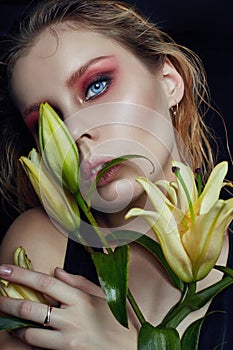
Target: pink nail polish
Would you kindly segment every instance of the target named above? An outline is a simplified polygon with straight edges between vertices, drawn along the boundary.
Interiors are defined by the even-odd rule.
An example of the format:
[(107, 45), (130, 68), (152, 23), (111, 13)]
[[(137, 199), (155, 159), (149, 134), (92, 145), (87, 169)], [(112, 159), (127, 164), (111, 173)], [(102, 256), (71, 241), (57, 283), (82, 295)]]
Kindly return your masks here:
[(7, 265), (0, 265), (0, 275), (3, 276), (9, 276), (12, 272), (12, 267), (11, 267)]

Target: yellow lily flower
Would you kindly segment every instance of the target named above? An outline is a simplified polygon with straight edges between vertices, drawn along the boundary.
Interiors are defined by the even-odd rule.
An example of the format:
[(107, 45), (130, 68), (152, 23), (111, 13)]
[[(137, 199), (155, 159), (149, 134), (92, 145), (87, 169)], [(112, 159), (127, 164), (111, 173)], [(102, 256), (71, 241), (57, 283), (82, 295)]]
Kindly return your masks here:
[[(0, 279), (0, 294), (11, 298), (22, 299), (30, 300), (36, 302), (44, 303), (46, 304), (47, 303), (45, 298), (43, 294), (32, 289), (31, 288), (14, 283), (7, 281), (3, 279)], [(25, 250), (20, 246), (15, 250), (14, 255), (14, 264), (21, 267), (25, 268), (29, 270), (32, 270), (32, 265), (30, 260), (27, 256)]]
[(77, 193), (79, 185), (79, 156), (77, 147), (66, 126), (58, 115), (48, 103), (40, 104), (39, 133), (39, 139), (40, 149), (45, 165), (65, 187), (73, 193)]
[(73, 195), (69, 192), (61, 187), (61, 185), (57, 183), (50, 173), (46, 170), (41, 161), (40, 155), (39, 155), (34, 148), (29, 154), (28, 158), (24, 156), (20, 157), (20, 161), (31, 183), (43, 206), (46, 211), (50, 217), (54, 219), (62, 228), (69, 232), (77, 233), (77, 229), (80, 224), (80, 215), (79, 208)]
[(180, 279), (185, 282), (189, 282), (201, 280), (208, 274), (215, 264), (221, 252), (223, 241), (224, 233), (233, 218), (233, 198), (226, 200), (219, 199), (220, 191), (225, 184), (223, 182), (227, 172), (228, 166), (227, 162), (219, 163), (213, 170), (201, 195), (199, 196), (193, 172), (189, 167), (179, 162), (172, 162), (179, 175), (175, 181), (169, 182), (165, 180), (161, 180), (153, 183), (144, 178), (138, 178), (137, 181), (144, 189), (147, 193), (154, 207), (154, 211), (150, 211), (137, 208), (132, 209), (126, 214), (126, 219), (135, 216), (141, 216), (148, 222), (155, 234), (160, 244), (166, 259), (170, 266)]

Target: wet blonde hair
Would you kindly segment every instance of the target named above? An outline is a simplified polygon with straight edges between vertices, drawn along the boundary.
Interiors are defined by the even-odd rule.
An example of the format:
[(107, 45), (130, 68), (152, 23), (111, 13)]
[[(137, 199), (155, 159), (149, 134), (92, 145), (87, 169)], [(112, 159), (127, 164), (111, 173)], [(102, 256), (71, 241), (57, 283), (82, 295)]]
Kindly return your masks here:
[[(10, 86), (12, 70), (18, 58), (26, 55), (44, 30), (65, 22), (73, 29), (83, 28), (97, 32), (111, 38), (125, 47), (150, 69), (161, 68), (166, 58), (170, 60), (181, 76), (184, 82), (184, 95), (180, 103), (176, 115), (171, 114), (172, 121), (185, 146), (185, 150), (189, 155), (193, 168), (201, 167), (206, 174), (213, 167), (213, 158), (209, 141), (210, 136), (203, 119), (208, 108), (208, 103), (205, 72), (199, 59), (192, 51), (175, 43), (168, 35), (163, 32), (147, 19), (141, 15), (131, 6), (125, 3), (108, 0), (47, 0), (42, 2), (20, 21), (19, 26), (1, 43), (1, 81), (0, 90), (1, 102), (1, 122), (2, 126), (0, 170), (1, 174), (1, 195), (16, 208), (21, 210), (28, 206), (36, 205), (36, 200), (28, 183), (24, 178), (18, 164), (19, 155), (27, 154), (33, 145), (33, 141), (26, 129), (19, 114), (10, 101), (11, 90)], [(180, 148), (181, 156), (185, 159), (184, 153)]]

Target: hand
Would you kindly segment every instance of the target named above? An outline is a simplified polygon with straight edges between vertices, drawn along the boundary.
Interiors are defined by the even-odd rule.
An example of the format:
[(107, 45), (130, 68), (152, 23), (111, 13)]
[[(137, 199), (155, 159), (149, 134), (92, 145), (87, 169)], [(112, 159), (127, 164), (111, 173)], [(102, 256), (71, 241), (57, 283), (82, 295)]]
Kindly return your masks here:
[[(43, 293), (48, 297), (60, 303), (60, 308), (53, 307), (51, 314), (50, 328), (25, 328), (14, 331), (14, 335), (28, 344), (37, 347), (45, 349), (62, 350), (82, 349), (95, 350), (99, 349), (104, 350), (109, 350), (109, 346), (114, 350), (130, 350), (137, 349), (137, 331), (131, 324), (129, 330), (120, 325), (114, 318), (104, 298), (101, 288), (82, 277), (70, 275), (59, 269), (55, 269), (55, 277), (37, 272), (26, 270), (9, 264), (11, 273), (2, 277), (10, 281), (28, 286)], [(2, 297), (0, 299), (0, 311), (15, 316), (36, 322), (43, 325), (47, 311), (47, 305), (24, 300), (19, 300)]]

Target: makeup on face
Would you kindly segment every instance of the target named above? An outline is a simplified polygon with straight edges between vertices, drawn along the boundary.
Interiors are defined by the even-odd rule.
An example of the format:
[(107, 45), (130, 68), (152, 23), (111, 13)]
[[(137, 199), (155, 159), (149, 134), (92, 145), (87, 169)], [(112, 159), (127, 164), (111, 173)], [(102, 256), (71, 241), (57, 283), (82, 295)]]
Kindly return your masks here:
[[(75, 70), (65, 82), (65, 86), (69, 89), (74, 89), (78, 99), (83, 104), (99, 98), (108, 92), (110, 88), (114, 83), (118, 74), (119, 69), (116, 57), (112, 56), (101, 56), (92, 59), (88, 62)], [(37, 126), (39, 114), (39, 108), (41, 103), (46, 101), (39, 101), (41, 102), (34, 103), (24, 109), (24, 120), (26, 125), (31, 133), (34, 134), (37, 132)], [(62, 114), (57, 111), (60, 117), (62, 118)], [(57, 108), (51, 104), (51, 105), (56, 111)]]
[[(73, 30), (67, 29), (59, 33), (59, 46), (52, 33), (47, 33), (32, 47), (27, 56), (20, 58), (14, 67), (12, 84), (14, 96), (25, 119), (25, 122), (36, 140), (37, 133), (39, 104), (47, 101), (64, 121), (77, 143), (80, 154), (80, 161), (94, 159), (94, 165), (91, 171), (95, 177), (102, 165), (97, 159), (114, 158), (123, 154), (142, 154), (154, 160), (163, 167), (167, 160), (173, 146), (172, 128), (166, 127), (170, 121), (168, 103), (161, 72), (149, 70), (143, 63), (128, 50), (115, 41), (105, 36), (86, 30)], [(101, 195), (108, 200), (112, 200), (111, 194), (116, 192), (114, 185), (120, 184), (135, 189), (135, 179), (139, 174), (139, 167), (147, 177), (147, 168), (144, 164), (136, 167), (129, 165), (115, 168), (113, 172), (106, 175), (101, 187)], [(166, 122), (161, 122), (159, 115), (163, 115)], [(128, 190), (124, 190), (121, 195), (126, 194)], [(165, 140), (159, 141), (163, 135)], [(138, 185), (136, 191), (141, 192)]]

